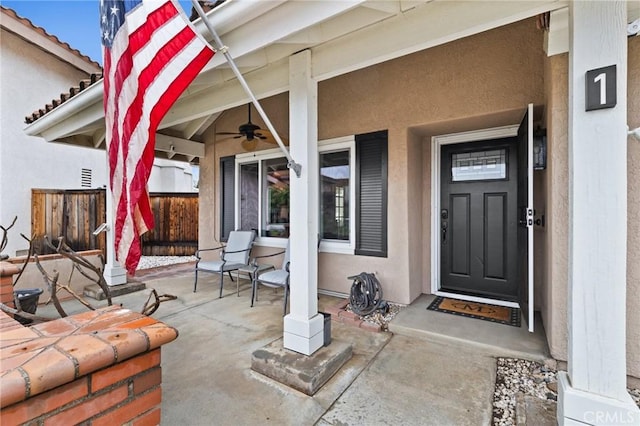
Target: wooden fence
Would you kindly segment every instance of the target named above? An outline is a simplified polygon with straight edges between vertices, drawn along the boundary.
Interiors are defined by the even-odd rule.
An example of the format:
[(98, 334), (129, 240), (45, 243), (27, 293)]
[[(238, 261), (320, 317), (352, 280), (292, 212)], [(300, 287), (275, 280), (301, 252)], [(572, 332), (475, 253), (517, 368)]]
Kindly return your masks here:
[(143, 250), (143, 255), (170, 255), (174, 256), (193, 255), (198, 248), (198, 220), (199, 206), (197, 193), (150, 193), (152, 210), (154, 214), (155, 224), (154, 228), (142, 236)]
[(42, 241), (43, 236), (47, 235), (54, 244), (59, 236), (64, 236), (67, 244), (75, 251), (98, 249), (105, 251), (106, 241), (104, 233), (94, 236), (93, 232), (98, 226), (106, 221), (105, 189), (77, 190), (58, 190), (32, 189), (31, 228), (32, 236), (34, 236), (34, 246), (38, 254), (49, 254), (54, 252), (45, 247)]
[[(59, 236), (64, 236), (67, 244), (76, 251), (99, 249), (105, 252), (106, 238), (104, 232), (94, 237), (93, 232), (98, 226), (106, 221), (106, 191), (102, 189), (80, 190), (54, 190), (32, 189), (31, 227), (37, 254), (47, 254), (53, 252), (44, 247), (42, 239), (45, 234), (55, 242)], [(142, 237), (143, 255), (193, 255), (198, 246), (198, 193), (151, 193), (150, 197), (156, 226)]]

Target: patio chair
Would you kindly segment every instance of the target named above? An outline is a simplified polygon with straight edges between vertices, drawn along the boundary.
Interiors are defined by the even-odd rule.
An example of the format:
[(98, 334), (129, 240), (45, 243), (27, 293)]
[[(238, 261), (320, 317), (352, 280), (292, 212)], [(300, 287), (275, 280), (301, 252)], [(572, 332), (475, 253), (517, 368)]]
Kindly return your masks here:
[[(257, 286), (260, 284), (272, 288), (277, 288), (282, 287), (284, 291), (284, 308), (283, 315), (286, 315), (287, 304), (289, 292), (289, 274), (290, 252), (290, 241), (287, 240), (286, 250), (267, 255), (257, 256), (253, 259), (252, 263), (254, 267), (252, 286), (251, 306), (252, 308), (255, 300), (257, 300)], [(278, 269), (260, 273), (258, 269), (258, 259), (260, 259), (274, 256), (284, 254), (284, 255), (281, 267)]]
[[(194, 292), (196, 292), (198, 276), (199, 271), (215, 273), (220, 273), (220, 298), (222, 297), (224, 274), (226, 271), (233, 282), (233, 278), (230, 272), (249, 265), (249, 254), (255, 238), (255, 231), (231, 231), (226, 246), (196, 250), (196, 254), (197, 260), (195, 267), (195, 273)], [(220, 253), (220, 260), (214, 261), (202, 261), (200, 255), (202, 252), (215, 250), (222, 249)]]

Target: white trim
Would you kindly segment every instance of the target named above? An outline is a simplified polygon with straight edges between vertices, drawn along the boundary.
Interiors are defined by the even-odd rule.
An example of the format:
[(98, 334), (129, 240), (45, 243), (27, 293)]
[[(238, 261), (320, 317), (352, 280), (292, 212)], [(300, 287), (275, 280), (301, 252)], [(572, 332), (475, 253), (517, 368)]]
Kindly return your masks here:
[[(513, 137), (517, 136), (519, 125), (513, 125), (456, 133), (434, 136), (432, 137), (431, 162), (431, 204), (432, 208), (431, 215), (431, 291), (433, 294), (442, 295), (446, 293), (440, 291), (440, 192), (441, 187), (440, 176), (440, 168), (441, 146), (446, 145), (468, 142), (473, 142), (493, 139)], [(499, 300), (479, 298), (468, 299), (464, 296), (456, 294), (454, 297), (472, 301), (479, 301), (482, 299), (484, 303), (500, 304)]]
[(527, 266), (527, 290), (528, 296), (527, 300), (528, 306), (527, 308), (528, 316), (527, 320), (529, 333), (534, 331), (534, 311), (535, 307), (534, 302), (534, 228), (533, 177), (533, 105), (531, 102), (527, 107), (527, 195)]

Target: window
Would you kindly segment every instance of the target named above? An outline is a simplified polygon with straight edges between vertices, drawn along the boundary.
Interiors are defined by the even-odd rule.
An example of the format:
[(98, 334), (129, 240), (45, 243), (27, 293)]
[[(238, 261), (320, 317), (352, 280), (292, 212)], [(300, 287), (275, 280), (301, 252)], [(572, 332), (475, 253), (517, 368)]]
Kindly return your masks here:
[(286, 158), (279, 156), (279, 150), (265, 152), (239, 155), (236, 157), (237, 183), (239, 189), (236, 194), (236, 215), (235, 221), (239, 230), (255, 230), (258, 236), (265, 237), (288, 238), (289, 234), (289, 171)]
[(320, 251), (353, 254), (355, 246), (355, 230), (352, 225), (351, 219), (355, 214), (355, 206), (351, 201), (355, 196), (355, 188), (353, 184), (355, 177), (355, 171), (353, 165), (355, 161), (355, 150), (354, 139), (353, 136), (322, 141), (319, 144), (319, 168), (320, 176), (319, 183), (320, 187), (319, 214), (319, 232), (321, 240)]
[(230, 231), (235, 229), (235, 174), (235, 157), (230, 156), (221, 158), (220, 163), (221, 211), (221, 241), (227, 241)]
[(320, 234), (322, 239), (345, 240), (350, 240), (349, 229), (349, 192), (351, 176), (350, 171), (349, 150), (336, 152), (326, 153), (320, 153)]
[(263, 214), (262, 236), (286, 238), (289, 236), (289, 171), (286, 158), (282, 157), (263, 161), (264, 187), (263, 199), (264, 201), (263, 210), (267, 214)]
[[(320, 251), (371, 256), (387, 256), (387, 131), (339, 138), (319, 142), (319, 233), (321, 237)], [(232, 229), (255, 230), (258, 236), (257, 244), (281, 245), (281, 239), (289, 237), (289, 190), (290, 172), (285, 158), (278, 149), (229, 156), (221, 160), (220, 176), (221, 182), (221, 227), (223, 237)]]
[(451, 177), (453, 182), (484, 180), (506, 179), (506, 149), (497, 149), (498, 150), (468, 152), (452, 154), (452, 162)]

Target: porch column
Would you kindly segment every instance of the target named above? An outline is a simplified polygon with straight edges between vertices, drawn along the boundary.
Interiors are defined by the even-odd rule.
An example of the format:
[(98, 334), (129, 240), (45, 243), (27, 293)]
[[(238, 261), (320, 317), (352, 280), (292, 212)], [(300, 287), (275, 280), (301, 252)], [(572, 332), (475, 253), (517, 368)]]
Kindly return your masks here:
[(290, 60), (289, 82), (290, 152), (293, 159), (302, 166), (302, 172), (299, 178), (291, 171), (290, 187), (290, 312), (284, 319), (284, 332), (283, 347), (307, 355), (311, 354), (323, 346), (323, 316), (318, 314), (317, 303), (317, 285), (318, 269), (317, 254), (319, 173), (317, 144), (317, 83), (311, 78), (311, 52), (306, 50), (292, 56)]
[[(105, 232), (106, 236), (106, 261), (103, 275), (108, 286), (113, 286), (124, 284), (127, 282), (126, 270), (116, 261), (114, 242), (114, 224), (115, 222), (113, 204), (113, 195), (109, 185), (107, 182), (106, 189), (106, 223), (108, 227)], [(109, 175), (108, 153), (107, 156), (107, 179)]]
[[(570, 205), (568, 309), (568, 372), (559, 372), (559, 397), (557, 420), (560, 425), (640, 424), (640, 413), (626, 390), (626, 341), (625, 324), (627, 232), (627, 140), (626, 132), (627, 97), (627, 78), (626, 1), (591, 2), (571, 1), (569, 12), (569, 182)], [(611, 108), (586, 111), (585, 72), (615, 64), (617, 71), (616, 105)]]

